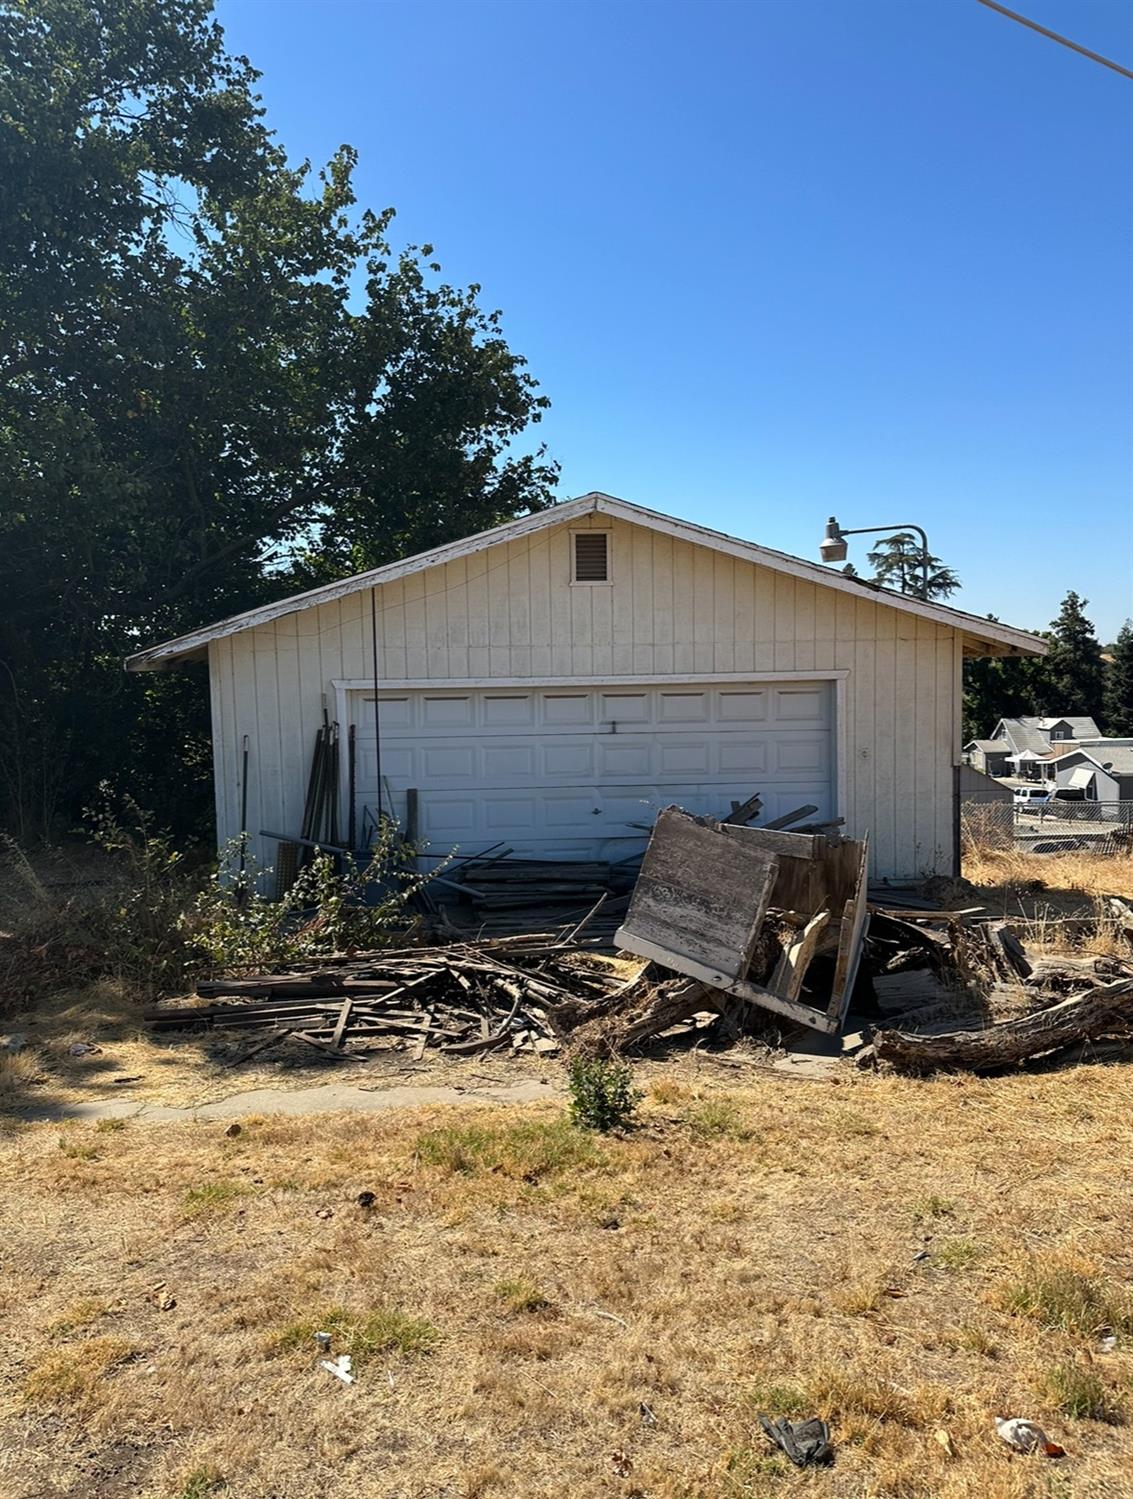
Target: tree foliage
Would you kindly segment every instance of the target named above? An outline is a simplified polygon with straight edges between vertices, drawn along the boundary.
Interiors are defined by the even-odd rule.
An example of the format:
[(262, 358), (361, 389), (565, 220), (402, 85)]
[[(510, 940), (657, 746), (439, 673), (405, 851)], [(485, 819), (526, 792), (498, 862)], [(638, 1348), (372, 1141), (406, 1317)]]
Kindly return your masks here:
[(954, 570), (945, 566), (939, 558), (929, 554), (927, 558), (927, 584), (925, 577), (925, 559), (919, 538), (909, 531), (899, 531), (885, 538), (866, 555), (874, 570), (874, 581), (887, 587), (895, 588), (902, 593), (929, 600), (945, 598), (960, 589), (960, 579)]
[(1099, 724), (1104, 721), (1103, 702), (1105, 683), (1105, 665), (1093, 625), (1084, 613), (1087, 602), (1071, 589), (1065, 596), (1058, 615), (1051, 625), (1049, 653), (1042, 665), (1040, 714), (1048, 715), (1081, 715), (1093, 717)]
[(0, 595), (0, 817), (24, 834), (78, 809), (97, 782), (131, 764), (133, 795), (188, 824), (207, 804), (208, 745), (202, 675), (130, 680), (120, 662), (133, 649), (275, 596), (547, 505), (557, 473), (542, 451), (511, 451), (548, 403), (503, 337), (499, 314), (481, 309), (478, 288), (446, 285), (430, 246), (392, 248), (392, 212), (359, 212), (351, 185), (355, 154), (344, 146), (321, 171), (291, 165), (265, 125), (250, 63), (227, 53), (207, 0), (0, 0)]
[(1133, 736), (1133, 623), (1126, 621), (1107, 662), (1085, 609), (1089, 603), (1070, 590), (1062, 602), (1058, 616), (1043, 634), (1050, 648), (1046, 658), (980, 658), (964, 663), (964, 740), (988, 736), (1000, 718), (1024, 716), (1051, 717), (1062, 715), (1093, 717), (1102, 733), (1117, 737)]
[(1110, 652), (1110, 660), (1107, 668), (1104, 704), (1105, 731), (1115, 737), (1133, 737), (1133, 622), (1127, 619), (1119, 632), (1115, 643)]

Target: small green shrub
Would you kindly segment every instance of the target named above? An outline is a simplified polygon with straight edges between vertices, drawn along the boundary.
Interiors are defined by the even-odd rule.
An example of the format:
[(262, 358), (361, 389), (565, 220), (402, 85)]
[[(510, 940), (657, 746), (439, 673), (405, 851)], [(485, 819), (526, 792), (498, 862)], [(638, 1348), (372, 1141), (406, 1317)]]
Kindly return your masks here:
[(425, 1319), (412, 1317), (395, 1308), (380, 1308), (359, 1314), (340, 1306), (325, 1307), (315, 1315), (288, 1323), (270, 1339), (269, 1351), (281, 1354), (303, 1352), (315, 1356), (315, 1333), (322, 1331), (330, 1334), (334, 1354), (345, 1353), (350, 1355), (356, 1370), (364, 1367), (367, 1362), (382, 1354), (397, 1354), (405, 1357), (430, 1353), (440, 1339), (437, 1329)]
[(1090, 1419), (1119, 1425), (1123, 1418), (1121, 1408), (1112, 1391), (1096, 1372), (1065, 1363), (1050, 1369), (1042, 1383), (1041, 1392), (1062, 1413), (1076, 1419)]
[(579, 1127), (604, 1133), (631, 1124), (638, 1105), (644, 1095), (632, 1086), (632, 1071), (628, 1064), (615, 1062), (606, 1058), (575, 1056), (568, 1064), (569, 1113), (573, 1123)]
[(958, 1237), (942, 1241), (936, 1249), (933, 1258), (934, 1262), (938, 1267), (954, 1272), (960, 1272), (972, 1267), (983, 1257), (984, 1251), (982, 1247), (968, 1238)]
[(914, 1222), (918, 1223), (952, 1216), (954, 1212), (954, 1203), (933, 1193), (913, 1200), (910, 1205), (911, 1214)]
[(532, 1281), (526, 1278), (512, 1280), (502, 1280), (494, 1288), (495, 1297), (503, 1303), (507, 1311), (513, 1314), (544, 1312), (551, 1309), (552, 1303), (542, 1290)]
[(1049, 1258), (1032, 1260), (1014, 1281), (1003, 1287), (1001, 1301), (1007, 1311), (1028, 1317), (1051, 1330), (1089, 1336), (1106, 1326), (1126, 1336), (1133, 1331), (1133, 1300), (1125, 1290), (1111, 1286), (1101, 1275), (1088, 1273), (1072, 1265)]
[(224, 1179), (218, 1179), (186, 1190), (183, 1201), (185, 1212), (196, 1217), (221, 1210), (237, 1199), (248, 1194), (249, 1188), (241, 1182)]
[(106, 1134), (122, 1132), (126, 1129), (126, 1121), (121, 1118), (106, 1118), (98, 1121), (95, 1126), (96, 1132)]
[(177, 1489), (175, 1499), (208, 1499), (224, 1486), (224, 1480), (216, 1470), (211, 1468), (199, 1468), (188, 1474), (183, 1485)]
[(718, 1099), (708, 1101), (689, 1111), (687, 1116), (690, 1129), (694, 1137), (703, 1141), (726, 1139), (745, 1142), (755, 1137), (755, 1131), (744, 1120), (740, 1110), (731, 1101)]
[(443, 1127), (425, 1132), (416, 1140), (416, 1155), (421, 1162), (457, 1174), (472, 1176), (490, 1172), (531, 1182), (568, 1168), (594, 1165), (600, 1158), (594, 1142), (567, 1119), (559, 1119), (552, 1122), (527, 1121), (507, 1126), (464, 1125)]

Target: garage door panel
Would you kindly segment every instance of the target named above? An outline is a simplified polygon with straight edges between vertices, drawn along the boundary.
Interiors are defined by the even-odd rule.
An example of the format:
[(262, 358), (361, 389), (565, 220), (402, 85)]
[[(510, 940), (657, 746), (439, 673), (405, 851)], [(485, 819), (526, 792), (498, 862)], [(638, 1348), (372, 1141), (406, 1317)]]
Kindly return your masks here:
[(477, 757), (473, 746), (425, 746), (420, 755), (422, 777), (430, 781), (443, 780), (455, 780), (470, 781), (475, 777)]
[(513, 695), (497, 695), (485, 694), (483, 698), (483, 708), (482, 721), (486, 727), (504, 726), (533, 728), (535, 724), (535, 699), (533, 694)]
[(620, 736), (599, 739), (597, 747), (598, 778), (603, 781), (615, 777), (632, 777), (650, 779), (653, 773), (653, 755), (655, 747), (652, 739), (624, 737)]
[[(619, 858), (641, 847), (646, 828), (661, 808), (676, 802), (697, 815), (717, 815), (759, 790), (766, 817), (775, 817), (807, 802), (832, 817), (832, 692), (828, 684), (701, 686), (694, 684), (620, 689), (611, 687), (396, 691), (380, 699), (383, 777), (397, 814), (404, 815), (407, 788), (418, 788), (420, 833), (436, 853), (458, 844), (466, 853), (504, 839), (518, 854), (552, 858)], [(373, 696), (358, 692), (349, 704), (357, 730), (357, 807), (376, 807), (377, 759), (374, 751)]]
[(709, 694), (703, 692), (669, 691), (662, 690), (659, 695), (658, 709), (658, 722), (687, 724), (692, 722), (707, 723), (710, 715), (710, 705)]
[(737, 692), (721, 691), (716, 694), (716, 711), (718, 720), (723, 723), (765, 722), (769, 714), (769, 705), (767, 692), (761, 691)]
[(514, 782), (517, 778), (526, 781), (533, 779), (537, 773), (538, 752), (535, 744), (512, 744), (493, 742), (483, 746), (482, 758), (483, 777), (485, 781), (509, 780)]
[(776, 689), (775, 694), (775, 718), (778, 723), (803, 721), (822, 722), (825, 718), (826, 693), (821, 689)]
[(580, 777), (594, 778), (594, 745), (592, 740), (562, 740), (542, 746), (541, 757), (544, 777), (548, 779), (560, 779), (566, 777), (576, 779)]
[(764, 774), (768, 767), (769, 747), (766, 739), (755, 740), (745, 735), (717, 741), (718, 745), (720, 772), (726, 775), (742, 774)]
[(547, 693), (542, 695), (540, 707), (542, 720), (545, 725), (589, 726), (594, 722), (595, 706), (593, 694), (588, 692), (572, 694), (555, 694)]
[(651, 720), (651, 698), (645, 693), (630, 694), (605, 692), (600, 695), (600, 716), (604, 722), (645, 724)]
[[(421, 701), (420, 723), (426, 728), (470, 728), (474, 726), (475, 718), (474, 700), (471, 695), (457, 697), (424, 695)], [(381, 727), (384, 736), (387, 726), (383, 720)]]
[(702, 777), (712, 773), (713, 744), (704, 737), (693, 739), (672, 737), (660, 739), (656, 749), (658, 770), (662, 776), (683, 776)]
[(824, 740), (816, 736), (807, 738), (785, 737), (776, 738), (773, 742), (775, 752), (774, 765), (776, 770), (788, 773), (805, 772), (817, 772), (821, 769), (826, 751), (826, 744)]

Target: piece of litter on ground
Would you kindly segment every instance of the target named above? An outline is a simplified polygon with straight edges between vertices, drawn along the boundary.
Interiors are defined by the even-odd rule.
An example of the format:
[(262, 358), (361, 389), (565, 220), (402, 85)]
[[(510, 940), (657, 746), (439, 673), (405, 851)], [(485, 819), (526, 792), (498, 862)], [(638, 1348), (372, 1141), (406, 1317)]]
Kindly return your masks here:
[(335, 1359), (320, 1360), (320, 1367), (333, 1375), (346, 1384), (351, 1384), (355, 1382), (352, 1372), (352, 1360), (349, 1354), (340, 1354)]
[(934, 1431), (934, 1438), (949, 1459), (954, 1459), (957, 1455), (956, 1448), (950, 1433), (947, 1429), (941, 1428)]
[(322, 1220), (330, 1220), (334, 1215), (332, 1209), (326, 1208), (321, 1208), (316, 1211), (315, 1216)]
[(331, 1334), (324, 1331), (317, 1331), (314, 1335), (314, 1339), (320, 1351), (329, 1354), (331, 1349)]
[(95, 1053), (100, 1049), (91, 1043), (79, 1042), (71, 1044), (68, 1050), (70, 1055), (76, 1057)]
[(791, 1462), (799, 1468), (833, 1462), (833, 1453), (830, 1443), (830, 1431), (828, 1425), (819, 1418), (810, 1418), (801, 1422), (793, 1422), (783, 1418), (773, 1421), (761, 1414), (758, 1419), (766, 1435), (773, 1444), (782, 1450)]
[(658, 1421), (655, 1413), (650, 1405), (644, 1402), (639, 1402), (639, 1413), (644, 1424), (649, 1425), (655, 1425)]
[(1006, 1418), (996, 1417), (995, 1422), (998, 1433), (1005, 1442), (1021, 1453), (1041, 1452), (1048, 1457), (1060, 1457), (1065, 1455), (1065, 1449), (1050, 1440), (1041, 1426), (1026, 1418)]
[(1118, 1344), (1118, 1340), (1116, 1335), (1111, 1333), (1104, 1333), (1099, 1338), (1098, 1345), (1099, 1351), (1107, 1353), (1115, 1351)]
[(234, 1121), (227, 1126), (224, 1132), (225, 1136), (229, 1138), (233, 1138), (239, 1136), (242, 1132), (242, 1127), (239, 1123)]

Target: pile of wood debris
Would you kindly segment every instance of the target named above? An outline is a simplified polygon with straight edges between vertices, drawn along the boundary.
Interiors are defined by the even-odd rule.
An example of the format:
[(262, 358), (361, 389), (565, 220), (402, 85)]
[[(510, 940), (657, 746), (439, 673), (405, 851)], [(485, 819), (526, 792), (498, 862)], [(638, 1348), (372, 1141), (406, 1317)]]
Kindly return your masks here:
[[(948, 913), (902, 917), (890, 912), (872, 915), (871, 966), (876, 974), (930, 969), (952, 991), (956, 1001), (947, 1009), (930, 1002), (899, 1017), (900, 1025), (879, 1025), (870, 1045), (858, 1058), (860, 1065), (876, 1061), (917, 1073), (953, 1068), (988, 1072), (1088, 1043), (1133, 1036), (1133, 958), (1035, 954), (1028, 953), (1018, 929), (1012, 922)], [(1118, 901), (1126, 928), (1133, 950), (1133, 911)]]
[(497, 1050), (540, 1053), (557, 1051), (566, 1030), (592, 1005), (608, 1004), (633, 985), (615, 965), (593, 955), (587, 947), (551, 933), (444, 946), (386, 950), (325, 957), (289, 966), (286, 971), (225, 976), (199, 983), (198, 997), (215, 1002), (203, 1005), (158, 1005), (146, 1012), (150, 1026), (160, 1031), (202, 1026), (252, 1031), (254, 1042), (231, 1061), (234, 1065), (293, 1040), (333, 1057), (360, 1060), (381, 1050), (409, 1048), (417, 1059), (430, 1047), (442, 1054), (463, 1056)]

